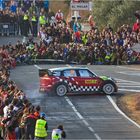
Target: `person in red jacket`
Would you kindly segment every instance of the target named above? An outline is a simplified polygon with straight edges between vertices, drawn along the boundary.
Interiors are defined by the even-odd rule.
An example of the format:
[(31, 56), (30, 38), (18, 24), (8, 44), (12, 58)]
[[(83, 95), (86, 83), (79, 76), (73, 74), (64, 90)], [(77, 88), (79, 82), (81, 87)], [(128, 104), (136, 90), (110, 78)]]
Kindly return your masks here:
[(39, 118), (35, 116), (34, 113), (35, 113), (34, 108), (30, 108), (30, 113), (27, 117), (25, 123), (26, 126), (25, 131), (25, 135), (26, 133), (25, 139), (30, 139), (31, 136), (31, 139), (34, 139), (34, 134), (35, 130), (36, 120)]
[(133, 31), (138, 33), (139, 31), (140, 33), (140, 19), (138, 17), (135, 24), (134, 22), (133, 29)]

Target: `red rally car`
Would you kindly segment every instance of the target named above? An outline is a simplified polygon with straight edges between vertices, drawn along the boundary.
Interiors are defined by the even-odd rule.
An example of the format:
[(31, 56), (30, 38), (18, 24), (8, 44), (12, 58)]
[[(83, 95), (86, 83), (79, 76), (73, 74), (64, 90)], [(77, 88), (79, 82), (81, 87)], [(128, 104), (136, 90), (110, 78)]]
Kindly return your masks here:
[(113, 78), (105, 76), (98, 76), (87, 68), (69, 67), (61, 67), (59, 68), (45, 69), (41, 69), (39, 70), (40, 82), (40, 91), (47, 92), (51, 94), (55, 94), (59, 96), (63, 96), (67, 94), (68, 93), (93, 93), (97, 92), (104, 93), (109, 95), (115, 92), (117, 92), (118, 88), (116, 84), (116, 82)]

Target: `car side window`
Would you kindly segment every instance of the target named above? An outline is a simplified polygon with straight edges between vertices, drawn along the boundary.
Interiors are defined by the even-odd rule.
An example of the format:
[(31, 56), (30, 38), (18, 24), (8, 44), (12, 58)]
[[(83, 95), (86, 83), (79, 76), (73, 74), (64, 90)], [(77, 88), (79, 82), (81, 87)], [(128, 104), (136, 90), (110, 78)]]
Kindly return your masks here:
[(61, 76), (61, 72), (59, 71), (53, 71), (53, 76)]
[(65, 70), (64, 72), (64, 76), (67, 77), (76, 77), (77, 75), (76, 76), (76, 71), (74, 70)]
[(94, 77), (94, 75), (90, 72), (87, 70), (79, 70), (79, 73), (80, 77)]

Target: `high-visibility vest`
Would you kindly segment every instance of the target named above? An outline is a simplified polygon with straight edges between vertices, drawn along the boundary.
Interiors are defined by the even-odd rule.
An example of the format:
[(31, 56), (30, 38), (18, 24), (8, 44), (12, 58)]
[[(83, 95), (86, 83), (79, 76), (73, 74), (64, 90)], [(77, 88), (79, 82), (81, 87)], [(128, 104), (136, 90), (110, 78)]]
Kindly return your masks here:
[(111, 59), (110, 58), (110, 55), (106, 55), (105, 58), (107, 60)]
[(61, 135), (62, 131), (59, 129), (53, 129), (52, 134), (52, 140), (60, 140), (61, 139)]
[(26, 20), (28, 20), (28, 16), (29, 15), (25, 14), (23, 19)]
[(34, 17), (33, 15), (31, 20), (35, 22), (37, 21), (35, 15)]
[(45, 120), (39, 119), (38, 119), (36, 123), (35, 130), (35, 137), (38, 137), (43, 138), (47, 136), (47, 132), (45, 127), (47, 122)]
[(46, 21), (45, 16), (40, 16), (39, 19), (39, 21), (41, 25), (45, 25), (46, 23)]

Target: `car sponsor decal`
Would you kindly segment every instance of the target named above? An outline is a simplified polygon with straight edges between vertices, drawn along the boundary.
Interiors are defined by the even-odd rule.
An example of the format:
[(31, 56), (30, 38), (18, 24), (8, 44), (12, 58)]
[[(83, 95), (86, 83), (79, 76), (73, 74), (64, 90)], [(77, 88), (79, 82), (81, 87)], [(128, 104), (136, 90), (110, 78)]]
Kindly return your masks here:
[(85, 84), (96, 84), (97, 82), (97, 80), (85, 80)]

